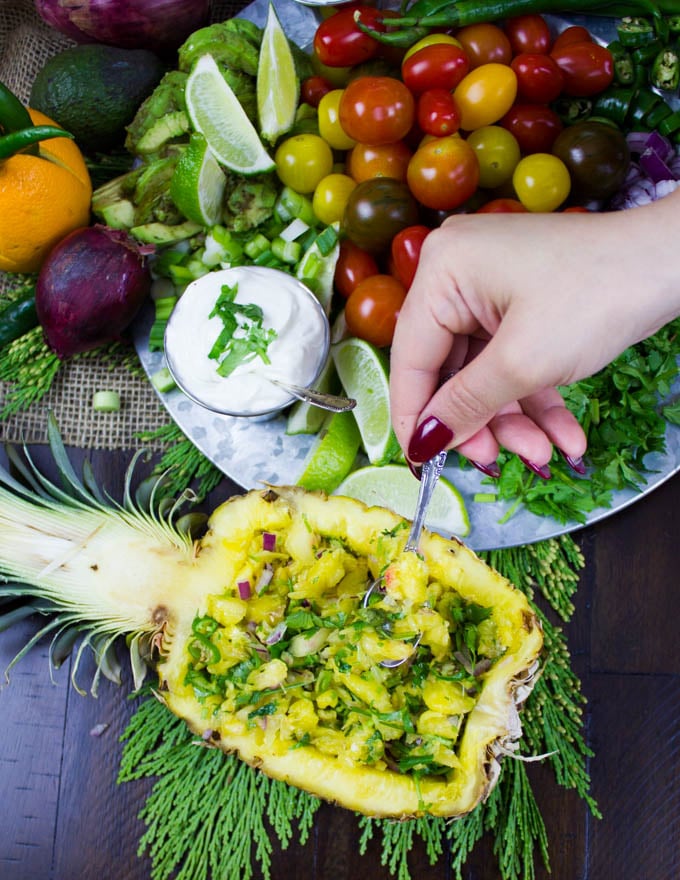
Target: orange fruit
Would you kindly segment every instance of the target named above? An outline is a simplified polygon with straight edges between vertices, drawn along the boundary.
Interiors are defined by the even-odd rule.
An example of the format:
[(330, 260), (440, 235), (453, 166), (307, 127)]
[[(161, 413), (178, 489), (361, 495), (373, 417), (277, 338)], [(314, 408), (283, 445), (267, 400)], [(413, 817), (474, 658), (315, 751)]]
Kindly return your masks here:
[[(88, 170), (78, 146), (71, 139), (58, 137), (41, 142), (39, 156), (22, 153), (0, 161), (0, 271), (15, 273), (32, 273), (38, 271), (51, 248), (75, 229), (89, 224), (92, 187)], [(28, 109), (34, 124), (56, 124), (42, 113)]]

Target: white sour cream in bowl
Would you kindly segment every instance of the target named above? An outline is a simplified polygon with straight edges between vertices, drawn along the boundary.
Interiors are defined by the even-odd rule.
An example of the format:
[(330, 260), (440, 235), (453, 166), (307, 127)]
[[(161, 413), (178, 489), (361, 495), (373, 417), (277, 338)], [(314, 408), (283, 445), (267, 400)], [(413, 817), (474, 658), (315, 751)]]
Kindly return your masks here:
[[(174, 309), (166, 327), (165, 352), (168, 367), (178, 385), (192, 400), (213, 411), (232, 416), (257, 417), (277, 413), (296, 399), (269, 379), (308, 388), (316, 381), (329, 356), (330, 336), (329, 322), (321, 304), (311, 291), (295, 278), (281, 271), (264, 267), (244, 266), (210, 272), (188, 285)], [(226, 318), (212, 314), (220, 296), (227, 299)]]

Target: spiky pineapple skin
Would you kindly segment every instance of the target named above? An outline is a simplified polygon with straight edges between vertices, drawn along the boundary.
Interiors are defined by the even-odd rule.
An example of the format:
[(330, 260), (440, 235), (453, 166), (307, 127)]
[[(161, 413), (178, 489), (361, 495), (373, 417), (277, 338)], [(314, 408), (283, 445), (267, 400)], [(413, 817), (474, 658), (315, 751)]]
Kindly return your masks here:
[[(162, 645), (163, 660), (159, 667), (161, 694), (169, 709), (182, 718), (204, 742), (238, 754), (240, 758), (270, 776), (296, 786), (329, 801), (370, 816), (405, 818), (426, 814), (455, 818), (468, 812), (487, 796), (499, 773), (498, 756), (520, 736), (517, 707), (526, 697), (542, 646), (541, 627), (525, 596), (460, 542), (423, 531), (418, 553), (429, 579), (456, 593), (462, 600), (491, 608), (496, 636), (504, 649), (501, 657), (484, 676), (482, 689), (468, 715), (457, 748), (457, 765), (444, 776), (417, 778), (386, 766), (357, 763), (344, 754), (328, 754), (302, 740), (292, 745), (273, 738), (265, 725), (246, 725), (232, 712), (198, 701), (193, 687), (187, 684), (188, 654), (194, 620), (218, 607), (237, 618), (251, 602), (262, 602), (261, 597), (239, 600), (235, 585), (253, 535), (266, 531), (283, 533), (296, 555), (314, 564), (314, 536), (337, 536), (357, 557), (367, 561), (367, 571), (375, 578), (389, 561), (398, 558), (406, 536), (405, 521), (383, 508), (370, 508), (352, 499), (307, 492), (293, 487), (274, 487), (230, 499), (212, 513), (207, 534), (197, 546), (191, 582), (186, 591), (191, 599), (174, 608), (173, 625)], [(288, 711), (299, 715), (311, 711), (303, 699)], [(267, 671), (275, 688), (278, 667), (273, 663)], [(346, 686), (372, 687), (358, 679)], [(432, 635), (433, 652), (444, 650)], [(247, 626), (244, 617), (229, 626)]]

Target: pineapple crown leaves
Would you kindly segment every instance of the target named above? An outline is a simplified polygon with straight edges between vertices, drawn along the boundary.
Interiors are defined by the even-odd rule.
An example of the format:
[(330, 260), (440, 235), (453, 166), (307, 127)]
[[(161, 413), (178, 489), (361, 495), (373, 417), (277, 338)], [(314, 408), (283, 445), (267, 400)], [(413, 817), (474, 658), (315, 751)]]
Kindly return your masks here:
[[(6, 448), (9, 462), (20, 479), (15, 478), (8, 470), (0, 467), (0, 520), (7, 524), (6, 542), (22, 540), (36, 547), (28, 562), (0, 562), (0, 575), (6, 578), (0, 589), (1, 605), (15, 606), (0, 616), (0, 632), (30, 614), (38, 613), (48, 618), (11, 661), (4, 675), (44, 637), (51, 636), (49, 653), (50, 671), (59, 667), (80, 639), (71, 673), (74, 686), (80, 693), (76, 678), (82, 656), (89, 648), (95, 654), (96, 669), (90, 690), (95, 696), (101, 674), (115, 682), (120, 682), (120, 671), (115, 652), (115, 644), (120, 634), (129, 633), (128, 648), (136, 686), (140, 686), (145, 676), (154, 632), (161, 626), (146, 620), (125, 615), (111, 602), (98, 607), (97, 602), (64, 573), (58, 578), (61, 570), (102, 530), (111, 524), (156, 544), (175, 549), (181, 556), (193, 553), (193, 539), (178, 517), (182, 504), (196, 500), (189, 488), (172, 500), (165, 491), (166, 474), (162, 473), (143, 484), (135, 494), (132, 490), (133, 473), (144, 450), (137, 451), (126, 472), (122, 504), (116, 502), (97, 485), (89, 461), (83, 465), (82, 477), (78, 476), (68, 457), (54, 417), (50, 414), (48, 422), (48, 440), (61, 485), (47, 479), (39, 470), (25, 447), (22, 455), (12, 447)], [(10, 525), (16, 524), (18, 508), (29, 527), (23, 534), (16, 530), (9, 536)], [(17, 600), (24, 600), (24, 604), (16, 607)]]

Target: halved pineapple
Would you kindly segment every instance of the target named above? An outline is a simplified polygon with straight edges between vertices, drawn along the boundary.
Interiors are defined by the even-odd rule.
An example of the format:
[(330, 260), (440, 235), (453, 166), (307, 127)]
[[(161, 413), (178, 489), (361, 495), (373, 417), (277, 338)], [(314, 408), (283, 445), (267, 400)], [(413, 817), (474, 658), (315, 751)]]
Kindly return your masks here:
[[(178, 620), (159, 670), (164, 700), (203, 740), (231, 752), (271, 776), (366, 815), (404, 818), (419, 815), (457, 816), (468, 812), (489, 792), (498, 772), (498, 757), (519, 735), (516, 705), (525, 697), (542, 644), (541, 629), (524, 595), (459, 542), (423, 532), (418, 555), (402, 552), (409, 524), (388, 510), (367, 507), (351, 499), (278, 487), (232, 499), (214, 511), (198, 551), (195, 574), (203, 583), (194, 613)], [(365, 609), (362, 602), (368, 583), (385, 571), (386, 593)], [(401, 665), (382, 665), (403, 658)]]
[[(107, 650), (121, 633), (128, 633), (133, 665), (139, 673), (140, 657), (151, 650), (158, 664), (159, 696), (207, 743), (232, 752), (267, 774), (366, 815), (404, 818), (426, 814), (455, 817), (472, 809), (487, 794), (497, 776), (500, 756), (513, 746), (520, 734), (517, 708), (529, 690), (543, 641), (540, 626), (524, 595), (457, 541), (423, 531), (418, 554), (403, 552), (409, 524), (391, 512), (342, 497), (330, 497), (289, 487), (270, 488), (233, 498), (213, 511), (205, 537), (195, 542), (173, 525), (173, 514), (142, 512), (127, 490), (123, 506), (112, 505), (88, 480), (81, 482), (70, 467), (54, 424), (51, 441), (64, 484), (56, 487), (38, 474), (28, 489), (0, 468), (0, 575), (4, 575), (3, 596), (34, 596), (32, 607), (49, 617), (41, 632), (87, 631), (105, 672)], [(386, 591), (364, 607), (367, 584), (383, 573)]]

